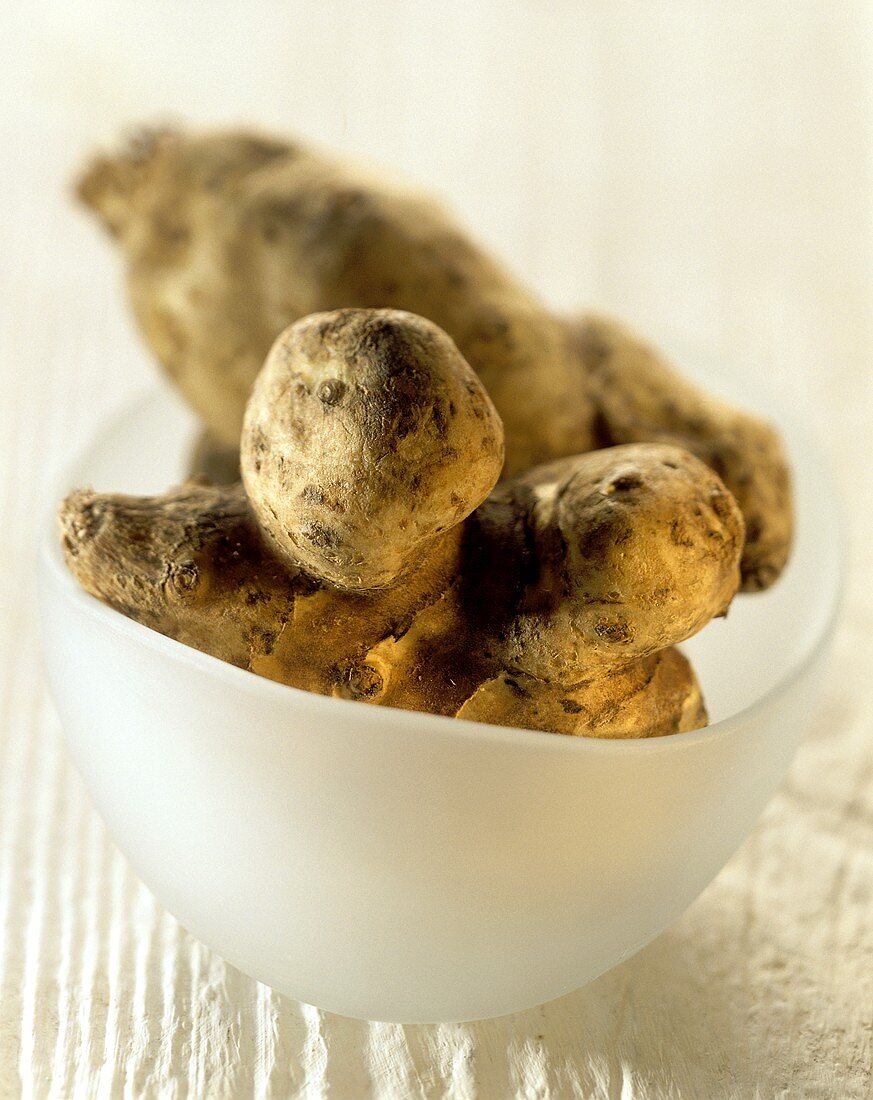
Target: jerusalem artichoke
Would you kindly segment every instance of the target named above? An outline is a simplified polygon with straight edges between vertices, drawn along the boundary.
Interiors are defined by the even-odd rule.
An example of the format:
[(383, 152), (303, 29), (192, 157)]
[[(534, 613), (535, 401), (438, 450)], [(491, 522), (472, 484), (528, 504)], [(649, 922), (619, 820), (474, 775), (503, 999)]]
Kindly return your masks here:
[[(497, 485), (502, 440), (499, 417), (450, 339), (429, 322), (399, 311), (342, 310), (305, 319), (282, 333), (253, 392), (243, 433), (242, 462), (248, 489), (191, 483), (162, 497), (137, 498), (78, 491), (65, 500), (60, 517), (63, 548), (71, 570), (89, 592), (141, 623), (253, 672), (322, 694), (509, 725), (605, 737), (654, 736), (698, 727), (707, 721), (700, 691), (687, 660), (672, 647), (725, 611), (738, 586), (744, 521), (719, 477), (686, 451), (669, 444), (629, 444), (558, 461)], [(331, 534), (310, 537), (319, 524)], [(324, 407), (325, 386), (336, 399)]]
[(481, 379), (502, 418), (506, 434), (507, 476), (558, 458), (629, 441), (676, 441), (713, 466), (741, 506), (747, 525), (741, 580), (745, 590), (764, 589), (776, 579), (787, 561), (792, 537), (792, 503), (787, 464), (777, 433), (759, 418), (715, 401), (678, 377), (655, 352), (619, 326), (594, 318), (571, 322), (554, 315), (456, 224), (442, 208), (413, 189), (297, 144), (237, 131), (200, 136), (167, 130), (144, 135), (120, 155), (96, 159), (79, 181), (79, 195), (115, 235), (127, 259), (131, 302), (143, 333), (167, 371), (218, 439), (236, 446), (248, 395), (270, 345), (284, 326), (308, 313), (345, 307), (393, 307), (421, 314), (445, 329)]

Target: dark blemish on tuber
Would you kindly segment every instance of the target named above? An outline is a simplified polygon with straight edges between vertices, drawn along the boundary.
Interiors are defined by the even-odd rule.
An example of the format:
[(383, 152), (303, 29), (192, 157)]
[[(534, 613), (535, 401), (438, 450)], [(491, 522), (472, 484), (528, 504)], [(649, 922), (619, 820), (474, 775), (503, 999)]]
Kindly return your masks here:
[(594, 626), (594, 633), (599, 637), (611, 643), (621, 644), (629, 642), (633, 637), (633, 633), (628, 623), (623, 620), (598, 620)]
[(673, 544), (685, 548), (693, 548), (695, 544), (693, 539), (688, 535), (686, 525), (679, 519), (673, 519), (670, 524), (670, 537)]
[(335, 670), (334, 693), (340, 697), (362, 701), (372, 700), (383, 691), (383, 681), (381, 676), (375, 668), (365, 662), (356, 662), (346, 666), (337, 666)]
[(507, 677), (505, 681), (507, 685), (512, 689), (515, 694), (522, 698), (530, 698), (530, 692), (521, 686), (515, 678)]
[(176, 595), (182, 597), (187, 597), (197, 588), (200, 578), (198, 568), (194, 562), (187, 561), (179, 563), (171, 568), (169, 579), (170, 586)]
[(338, 404), (346, 392), (347, 388), (346, 384), (338, 379), (329, 379), (320, 383), (316, 390), (316, 395), (323, 404), (329, 407)]
[(302, 525), (300, 529), (300, 535), (309, 542), (318, 547), (332, 549), (337, 549), (341, 544), (341, 539), (337, 532), (317, 522), (309, 522)]
[(612, 481), (606, 489), (607, 494), (629, 492), (643, 487), (643, 482), (638, 476), (632, 475), (624, 475)]

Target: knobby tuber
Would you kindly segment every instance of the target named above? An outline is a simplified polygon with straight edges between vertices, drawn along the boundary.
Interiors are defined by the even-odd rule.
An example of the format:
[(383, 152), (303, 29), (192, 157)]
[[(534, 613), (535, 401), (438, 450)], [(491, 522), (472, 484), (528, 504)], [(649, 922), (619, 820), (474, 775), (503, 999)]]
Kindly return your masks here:
[(274, 345), (256, 382), (245, 418), (241, 454), (242, 477), (261, 528), (279, 555), (341, 588), (368, 589), (388, 586), (440, 536), (473, 511), (496, 483), (504, 461), (504, 442), (499, 419), (483, 386), (447, 335), (429, 321), (397, 311), (348, 311), (315, 315), (296, 324)]
[(704, 726), (706, 711), (692, 668), (674, 646), (725, 611), (738, 587), (744, 527), (738, 507), (718, 476), (689, 452), (669, 443), (633, 443), (556, 461), (497, 484), (503, 447), (500, 419), (477, 378), (447, 336), (425, 319), (394, 310), (342, 310), (303, 319), (280, 336), (252, 393), (242, 438), (243, 484), (216, 486), (194, 481), (162, 497), (133, 497), (76, 491), (63, 504), (60, 516), (63, 549), (72, 572), (90, 593), (150, 628), (269, 678), (322, 694), (500, 724), (601, 737), (653, 736)]
[(792, 503), (787, 465), (777, 433), (758, 418), (715, 400), (679, 377), (654, 351), (622, 327), (596, 317), (568, 321), (553, 314), (457, 225), (442, 207), (413, 189), (350, 163), (338, 162), (305, 146), (243, 132), (191, 135), (171, 129), (144, 133), (120, 154), (96, 159), (80, 179), (79, 195), (116, 237), (127, 259), (130, 296), (138, 323), (161, 363), (221, 444), (237, 447), (247, 395), (276, 334), (305, 314), (344, 307), (394, 307), (426, 316), (447, 332), (483, 382), (504, 422), (508, 476), (557, 458), (625, 442), (676, 442), (712, 465), (736, 499), (747, 522), (741, 586), (750, 591), (768, 587), (784, 568), (792, 540)]

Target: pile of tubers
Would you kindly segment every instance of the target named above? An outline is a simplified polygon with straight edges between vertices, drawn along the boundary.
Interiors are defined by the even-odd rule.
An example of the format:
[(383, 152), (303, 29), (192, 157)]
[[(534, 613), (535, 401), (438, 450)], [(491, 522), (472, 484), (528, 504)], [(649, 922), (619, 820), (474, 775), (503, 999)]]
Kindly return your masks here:
[(117, 155), (98, 158), (84, 172), (77, 191), (117, 240), (126, 259), (131, 302), (142, 332), (166, 372), (205, 422), (190, 481), (161, 497), (134, 497), (76, 490), (61, 504), (60, 527), (66, 561), (86, 591), (156, 631), (266, 677), (326, 695), (518, 727), (597, 737), (645, 737), (701, 728), (708, 719), (693, 669), (675, 646), (726, 611), (737, 590), (758, 591), (775, 582), (787, 560), (793, 535), (790, 477), (779, 438), (769, 424), (698, 391), (628, 329), (603, 317), (560, 318), (549, 311), (457, 226), (442, 208), (413, 190), (300, 145), (239, 132), (198, 135), (161, 129), (142, 134)]

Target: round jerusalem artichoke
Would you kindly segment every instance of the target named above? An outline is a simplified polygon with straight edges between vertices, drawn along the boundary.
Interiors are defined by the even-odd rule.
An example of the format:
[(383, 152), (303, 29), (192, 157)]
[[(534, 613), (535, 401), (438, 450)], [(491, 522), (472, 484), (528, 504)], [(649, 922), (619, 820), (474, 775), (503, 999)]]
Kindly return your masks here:
[(218, 440), (235, 447), (252, 384), (277, 333), (304, 314), (346, 307), (391, 307), (421, 314), (445, 330), (481, 379), (506, 428), (506, 475), (565, 456), (625, 442), (677, 442), (711, 465), (737, 500), (746, 519), (742, 585), (747, 591), (765, 588), (777, 578), (787, 559), (793, 534), (789, 471), (778, 436), (764, 421), (712, 399), (683, 380), (654, 351), (619, 326), (595, 317), (571, 322), (554, 315), (453, 221), (441, 207), (411, 188), (351, 164), (337, 162), (305, 146), (240, 132), (194, 135), (168, 130), (147, 134), (117, 155), (96, 160), (80, 179), (79, 194), (115, 235), (128, 262), (128, 281), (134, 314), (159, 360)]
[(290, 327), (276, 341), (257, 380), (247, 410), (242, 441), (242, 475), (250, 501), (263, 532), (281, 558), (336, 586), (352, 590), (388, 587), (442, 535), (479, 506), (498, 480), (503, 463), (503, 436), (498, 416), (481, 383), (446, 334), (426, 319), (396, 310), (348, 310), (314, 315)]
[[(303, 320), (282, 336), (265, 371), (270, 384), (252, 396), (252, 417), (270, 433), (244, 432), (242, 468), (256, 475), (254, 460), (286, 445), (286, 471), (271, 453), (271, 477), (253, 481), (261, 502), (249, 501), (241, 484), (222, 488), (193, 482), (162, 497), (139, 498), (76, 491), (60, 508), (61, 540), (70, 569), (89, 592), (143, 624), (244, 668), (297, 687), (346, 698), (503, 724), (594, 736), (653, 736), (705, 725), (703, 699), (689, 664), (673, 647), (726, 608), (738, 586), (743, 523), (735, 502), (715, 474), (694, 456), (671, 445), (635, 444), (565, 459), (502, 483), (476, 509), (499, 470), (500, 423), (448, 338), (422, 319), (393, 311), (344, 311)], [(339, 494), (369, 493), (374, 522), (397, 521), (378, 570), (369, 573), (366, 523), (342, 523), (341, 555), (326, 554), (296, 536), (311, 514), (305, 491), (311, 483)], [(277, 425), (268, 425), (269, 396), (300, 378), (315, 394), (325, 381), (341, 380), (362, 404), (346, 408), (340, 430), (321, 431), (317, 404), (302, 400), (303, 418), (295, 427), (278, 401)], [(388, 479), (378, 467), (410, 438), (424, 479), (424, 537), (406, 535), (420, 500), (400, 470)], [(284, 513), (295, 536), (286, 540), (264, 530), (260, 516)], [(435, 436), (418, 403), (424, 390), (447, 419)], [(467, 460), (444, 463), (438, 439), (466, 440)], [(355, 471), (355, 482), (329, 484), (346, 467)], [(446, 509), (449, 482), (465, 504)], [(371, 407), (392, 412), (372, 420), (358, 412)], [(396, 370), (377, 369), (383, 353)], [(397, 384), (398, 374), (424, 387)]]
[(525, 531), (525, 545), (505, 557), (535, 571), (536, 584), (527, 586), (505, 635), (503, 658), (508, 667), (542, 679), (572, 682), (580, 667), (612, 666), (643, 657), (693, 636), (711, 619), (725, 613), (738, 587), (737, 564), (743, 543), (743, 521), (735, 502), (714, 473), (686, 451), (665, 444), (625, 445), (556, 461), (501, 484), (475, 516), (488, 556), (496, 556), (507, 529), (507, 512), (518, 516), (511, 526)]

